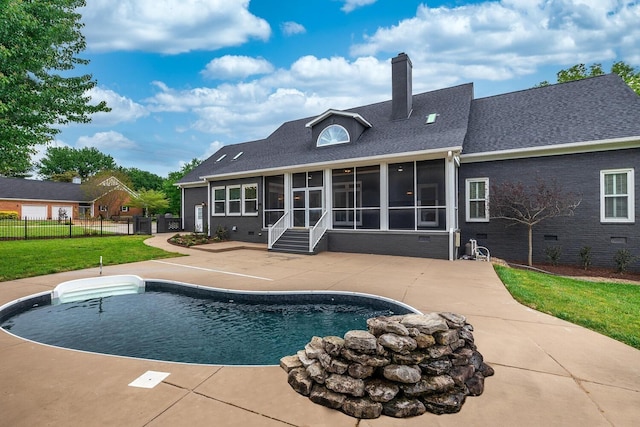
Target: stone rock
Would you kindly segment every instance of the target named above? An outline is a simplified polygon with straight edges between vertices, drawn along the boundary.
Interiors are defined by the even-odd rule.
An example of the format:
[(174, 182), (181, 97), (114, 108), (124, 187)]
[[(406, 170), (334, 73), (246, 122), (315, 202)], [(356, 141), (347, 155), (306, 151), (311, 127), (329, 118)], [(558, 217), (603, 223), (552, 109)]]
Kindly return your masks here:
[(407, 328), (410, 337), (415, 338), (421, 334), (419, 330), (416, 328)]
[(433, 335), (437, 343), (441, 345), (449, 345), (459, 340), (458, 331), (457, 329), (450, 329), (448, 330), (435, 332)]
[(307, 372), (305, 368), (295, 368), (289, 372), (288, 377), (288, 383), (294, 390), (300, 394), (307, 396), (309, 395), (313, 386), (313, 381)]
[(346, 359), (353, 362), (357, 362), (368, 366), (381, 367), (389, 364), (391, 360), (382, 356), (365, 354), (346, 348), (341, 351), (341, 356)]
[(332, 374), (325, 380), (325, 386), (330, 390), (339, 393), (348, 394), (356, 397), (360, 397), (364, 396), (365, 392), (364, 388), (365, 384), (362, 379), (356, 379), (346, 375)]
[(484, 376), (480, 372), (476, 372), (472, 377), (468, 379), (465, 383), (471, 396), (479, 396), (483, 393), (484, 387)]
[(463, 339), (459, 339), (459, 340), (450, 344), (449, 346), (452, 351), (458, 350), (459, 348), (463, 348), (466, 344), (466, 343)]
[(435, 359), (442, 358), (442, 357), (453, 353), (453, 352), (449, 346), (445, 346), (438, 345), (431, 347), (427, 349), (426, 349), (428, 353), (430, 358)]
[(429, 335), (439, 331), (444, 331), (449, 329), (446, 320), (436, 313), (426, 314), (427, 315), (411, 314), (405, 315), (401, 322), (401, 323), (408, 328), (416, 328), (422, 333)]
[(332, 373), (343, 374), (348, 371), (349, 363), (345, 361), (338, 358), (330, 358), (327, 364), (321, 362), (326, 371)]
[(309, 397), (311, 401), (320, 405), (334, 409), (340, 409), (345, 401), (346, 397), (344, 394), (334, 392), (330, 390), (323, 386), (315, 384), (312, 389)]
[(462, 348), (455, 351), (451, 356), (451, 360), (453, 365), (457, 366), (468, 365), (472, 355), (473, 355), (473, 350), (466, 348)]
[(305, 346), (305, 352), (308, 358), (313, 359), (317, 359), (321, 353), (325, 353), (324, 347), (324, 343), (322, 338), (314, 336), (310, 342)]
[(489, 365), (483, 362), (479, 370), (479, 371), (485, 378), (488, 377), (493, 376), (495, 373), (494, 369)]
[(367, 378), (372, 376), (376, 369), (375, 367), (371, 366), (363, 365), (359, 363), (354, 363), (348, 366), (348, 374), (352, 377), (358, 379), (362, 379)]
[(480, 370), (481, 367), (483, 363), (483, 358), (482, 354), (476, 351), (473, 351), (473, 353), (470, 359), (470, 363), (476, 370)]
[(280, 361), (280, 367), (288, 373), (289, 372), (293, 369), (298, 368), (304, 366), (297, 355), (292, 355), (290, 356), (286, 356), (281, 358)]
[(416, 340), (417, 346), (418, 348), (423, 349), (431, 347), (435, 345), (436, 343), (435, 338), (431, 335), (424, 334), (420, 334), (413, 338)]
[(419, 365), (424, 373), (427, 375), (434, 376), (441, 375), (446, 373), (450, 370), (452, 366), (452, 362), (448, 359), (438, 359), (426, 361), (420, 364)]
[(396, 364), (405, 365), (417, 365), (423, 362), (428, 356), (428, 355), (423, 352), (418, 351), (405, 354), (401, 354), (397, 353), (392, 355), (392, 362)]
[(408, 336), (409, 332), (406, 326), (402, 325), (399, 320), (392, 320), (387, 317), (379, 317), (375, 318), (371, 318), (367, 320), (367, 326), (370, 333), (378, 337), (386, 333), (392, 333), (401, 336)]
[(319, 362), (316, 362), (306, 368), (306, 370), (311, 379), (317, 383), (323, 384), (328, 376), (327, 372), (325, 370)]
[(446, 393), (438, 395), (432, 395), (426, 396), (421, 399), (428, 411), (439, 415), (447, 413), (450, 414), (459, 412), (464, 402), (466, 397), (464, 393)]
[(345, 348), (346, 348), (367, 354), (376, 354), (377, 346), (377, 338), (372, 334), (366, 331), (356, 330), (354, 331), (349, 331), (345, 334), (344, 339), (344, 344)]
[(336, 357), (340, 355), (340, 352), (344, 346), (344, 339), (340, 337), (334, 336), (329, 336), (323, 338), (324, 346), (324, 351), (331, 356)]
[(425, 405), (420, 401), (416, 399), (400, 398), (383, 404), (383, 414), (397, 418), (404, 418), (418, 416), (423, 414), (427, 411)]
[(365, 419), (372, 419), (380, 417), (383, 408), (381, 403), (372, 401), (372, 400), (365, 398), (358, 399), (352, 398), (346, 398), (342, 406), (342, 411), (346, 414), (356, 418)]
[(474, 367), (471, 365), (464, 365), (462, 366), (455, 366), (451, 369), (449, 374), (454, 381), (456, 385), (460, 386), (464, 385), (466, 381), (474, 375), (475, 371)]
[(416, 397), (428, 394), (440, 394), (452, 390), (455, 386), (454, 380), (448, 375), (440, 375), (438, 376), (423, 376), (421, 380), (415, 384), (401, 385), (400, 387), (404, 394), (409, 397)]
[(374, 379), (374, 380), (367, 382), (365, 386), (365, 391), (373, 401), (380, 402), (386, 402), (390, 401), (396, 397), (400, 390), (399, 386), (391, 382), (380, 379)]
[(315, 360), (309, 358), (307, 355), (305, 350), (301, 350), (297, 352), (297, 355), (302, 364), (305, 368), (315, 362)]
[(400, 365), (393, 364), (383, 367), (383, 377), (389, 380), (394, 381), (405, 384), (417, 383), (421, 378), (421, 371), (419, 366)]
[(442, 312), (438, 314), (447, 321), (449, 327), (454, 328), (462, 328), (466, 323), (466, 317), (462, 315), (454, 313), (448, 312)]
[(378, 343), (384, 347), (394, 352), (403, 354), (407, 354), (416, 349), (417, 348), (417, 344), (416, 340), (408, 336), (403, 336), (397, 335), (393, 333), (386, 333), (379, 336), (378, 339)]
[(458, 329), (458, 333), (461, 339), (465, 340), (468, 344), (473, 344), (474, 342), (474, 337), (472, 333), (465, 328)]

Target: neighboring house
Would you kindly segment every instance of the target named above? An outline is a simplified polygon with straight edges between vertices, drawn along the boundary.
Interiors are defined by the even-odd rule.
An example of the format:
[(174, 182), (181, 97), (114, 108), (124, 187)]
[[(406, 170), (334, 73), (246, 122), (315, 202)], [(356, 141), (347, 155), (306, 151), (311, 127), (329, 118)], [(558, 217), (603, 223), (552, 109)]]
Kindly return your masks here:
[(392, 59), (392, 100), (346, 110), (329, 110), (317, 116), (284, 123), (266, 139), (225, 146), (180, 180), (184, 229), (214, 233), (219, 226), (227, 229), (234, 240), (268, 243), (270, 249), (310, 251), (325, 250), (454, 259), (463, 254), (465, 242), (472, 238), (491, 250), (492, 255), (514, 260), (525, 260), (527, 252), (526, 227), (506, 227), (506, 221), (490, 219), (488, 199), (491, 184), (506, 180), (532, 181), (538, 176), (546, 179), (557, 178), (566, 188), (582, 195), (582, 203), (573, 217), (550, 220), (535, 227), (534, 260), (544, 260), (544, 246), (562, 246), (566, 263), (578, 262), (577, 254), (582, 246), (592, 246), (595, 265), (611, 264), (614, 252), (623, 247), (640, 256), (640, 230), (635, 225), (638, 206), (638, 180), (633, 172), (640, 163), (640, 99), (616, 74), (474, 100), (472, 83), (415, 95), (412, 94), (412, 64), (404, 53)]
[(20, 218), (37, 219), (58, 219), (90, 217), (96, 217), (101, 216), (105, 218), (123, 215), (141, 215), (141, 208), (130, 208), (126, 206), (134, 192), (114, 177), (109, 178), (92, 187), (76, 183), (59, 182), (0, 177), (0, 211), (16, 212)]

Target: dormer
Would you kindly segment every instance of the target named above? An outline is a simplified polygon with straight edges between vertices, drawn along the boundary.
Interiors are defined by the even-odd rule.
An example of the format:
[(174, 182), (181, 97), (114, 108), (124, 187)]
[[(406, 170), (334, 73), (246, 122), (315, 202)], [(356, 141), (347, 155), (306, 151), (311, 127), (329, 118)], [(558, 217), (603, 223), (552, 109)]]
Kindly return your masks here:
[(317, 148), (349, 143), (357, 140), (364, 131), (372, 126), (369, 122), (360, 115), (356, 113), (330, 109), (305, 125), (312, 130), (312, 140)]

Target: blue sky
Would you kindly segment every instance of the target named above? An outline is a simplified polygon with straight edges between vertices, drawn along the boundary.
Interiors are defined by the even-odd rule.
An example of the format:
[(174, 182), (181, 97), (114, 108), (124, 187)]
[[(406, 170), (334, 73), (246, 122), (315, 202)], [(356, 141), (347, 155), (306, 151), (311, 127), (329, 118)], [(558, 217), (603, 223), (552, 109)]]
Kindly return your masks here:
[(89, 0), (82, 10), (87, 49), (81, 56), (92, 62), (76, 72), (93, 74), (99, 85), (90, 95), (96, 100), (106, 100), (113, 111), (95, 115), (91, 124), (65, 126), (53, 144), (77, 148), (94, 147), (114, 157), (118, 165), (137, 168), (165, 176), (193, 158), (207, 158), (223, 145), (265, 138), (284, 121), (318, 115), (330, 108), (343, 109), (390, 99), (390, 59), (401, 51), (412, 58), (414, 94), (473, 81), (476, 98), (533, 87), (542, 80), (555, 81), (555, 72), (575, 64), (600, 62), (608, 70), (612, 62), (621, 60), (640, 67), (640, 0), (503, 0), (499, 1), (325, 0)]

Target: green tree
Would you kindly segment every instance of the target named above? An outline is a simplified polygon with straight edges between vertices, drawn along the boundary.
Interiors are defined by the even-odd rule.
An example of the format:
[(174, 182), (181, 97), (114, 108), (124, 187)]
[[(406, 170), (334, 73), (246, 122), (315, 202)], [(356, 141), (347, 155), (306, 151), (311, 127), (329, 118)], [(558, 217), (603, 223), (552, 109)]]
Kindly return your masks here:
[(169, 201), (162, 191), (152, 190), (140, 190), (137, 196), (133, 196), (127, 205), (133, 207), (143, 208), (146, 216), (154, 214), (169, 207)]
[(181, 209), (181, 192), (179, 188), (175, 186), (176, 183), (202, 163), (202, 160), (195, 158), (190, 161), (191, 162), (185, 164), (179, 171), (170, 172), (167, 179), (163, 182), (163, 189), (169, 201), (168, 211), (179, 216)]
[(76, 149), (68, 147), (49, 147), (44, 156), (37, 166), (39, 174), (45, 178), (54, 180), (58, 177), (63, 176), (68, 176), (69, 172), (73, 172), (84, 181), (90, 177), (102, 171), (116, 169), (116, 165), (112, 156), (104, 154), (94, 147), (87, 147), (80, 149)]
[(162, 190), (163, 188), (164, 178), (150, 172), (141, 170), (136, 168), (121, 168), (121, 171), (127, 175), (130, 179), (132, 183), (132, 189), (137, 191), (144, 189)]
[[(600, 63), (595, 63), (588, 66), (584, 64), (577, 64), (567, 69), (560, 70), (557, 74), (557, 83), (562, 83), (606, 74)], [(618, 75), (640, 96), (640, 71), (622, 61), (620, 61), (613, 64), (610, 72)], [(548, 81), (538, 83), (537, 87), (551, 85)]]
[(49, 143), (60, 130), (60, 125), (89, 122), (93, 113), (110, 111), (105, 102), (93, 104), (87, 92), (97, 85), (91, 74), (71, 75), (77, 65), (88, 65), (88, 61), (77, 56), (87, 46), (82, 32), (81, 15), (74, 10), (85, 5), (85, 0), (0, 0), (0, 174), (10, 176), (23, 175), (30, 170), (30, 157), (35, 151), (35, 146)]

